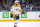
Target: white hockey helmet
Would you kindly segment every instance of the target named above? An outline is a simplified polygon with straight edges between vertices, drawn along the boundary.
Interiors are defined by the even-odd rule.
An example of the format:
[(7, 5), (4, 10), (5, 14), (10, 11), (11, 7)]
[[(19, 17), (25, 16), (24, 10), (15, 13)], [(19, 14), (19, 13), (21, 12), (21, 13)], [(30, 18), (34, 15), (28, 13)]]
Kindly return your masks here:
[(20, 1), (15, 1), (15, 3), (18, 3)]

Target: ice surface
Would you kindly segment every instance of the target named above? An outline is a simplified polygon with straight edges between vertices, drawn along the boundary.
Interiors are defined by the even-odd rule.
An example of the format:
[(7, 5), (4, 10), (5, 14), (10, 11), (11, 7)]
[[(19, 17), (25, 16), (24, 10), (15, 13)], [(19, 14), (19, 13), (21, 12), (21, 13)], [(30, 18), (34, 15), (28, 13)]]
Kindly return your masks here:
[[(40, 27), (40, 22), (18, 22), (17, 26), (20, 27)], [(14, 22), (0, 22), (0, 27), (14, 27)]]

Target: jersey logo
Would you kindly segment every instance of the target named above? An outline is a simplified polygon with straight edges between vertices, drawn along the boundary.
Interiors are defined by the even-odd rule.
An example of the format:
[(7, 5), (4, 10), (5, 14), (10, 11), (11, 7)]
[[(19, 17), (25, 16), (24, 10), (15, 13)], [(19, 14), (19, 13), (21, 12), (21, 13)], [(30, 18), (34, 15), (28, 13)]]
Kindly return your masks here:
[(19, 11), (19, 9), (16, 9), (16, 11)]

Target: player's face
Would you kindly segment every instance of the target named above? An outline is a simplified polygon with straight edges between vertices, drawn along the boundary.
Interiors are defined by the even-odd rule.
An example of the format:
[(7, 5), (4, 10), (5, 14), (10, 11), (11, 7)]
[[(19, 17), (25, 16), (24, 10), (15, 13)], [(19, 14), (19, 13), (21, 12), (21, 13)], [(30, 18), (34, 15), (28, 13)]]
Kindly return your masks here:
[(18, 3), (15, 3), (15, 5), (18, 5)]
[(14, 3), (17, 4), (19, 3)]

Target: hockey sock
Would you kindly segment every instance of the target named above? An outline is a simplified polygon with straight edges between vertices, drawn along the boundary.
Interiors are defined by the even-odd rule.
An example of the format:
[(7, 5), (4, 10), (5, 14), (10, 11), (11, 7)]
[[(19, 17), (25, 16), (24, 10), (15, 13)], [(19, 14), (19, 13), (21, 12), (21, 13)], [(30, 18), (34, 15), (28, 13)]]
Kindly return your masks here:
[(14, 24), (16, 27), (19, 20), (15, 20)]

